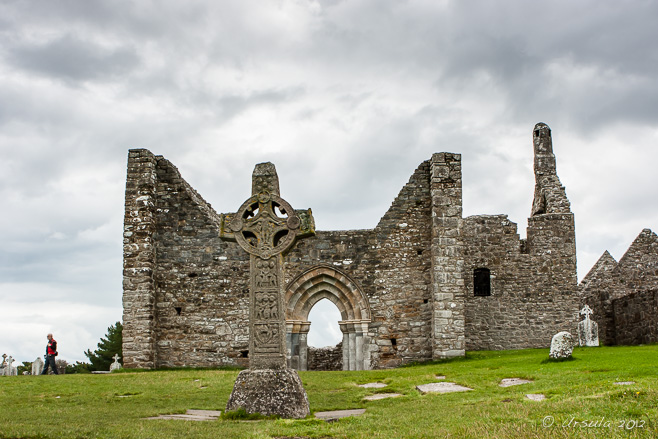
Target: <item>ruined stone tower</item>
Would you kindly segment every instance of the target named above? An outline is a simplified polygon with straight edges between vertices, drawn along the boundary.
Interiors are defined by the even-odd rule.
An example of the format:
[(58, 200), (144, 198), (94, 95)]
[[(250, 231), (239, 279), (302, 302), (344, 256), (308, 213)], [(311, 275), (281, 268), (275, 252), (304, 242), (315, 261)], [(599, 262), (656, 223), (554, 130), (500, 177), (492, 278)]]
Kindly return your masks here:
[[(535, 194), (527, 229), (527, 240), (520, 240), (516, 225), (505, 215), (480, 215), (463, 218), (461, 154), (438, 153), (419, 165), (374, 230), (318, 231), (284, 255), (286, 336), (288, 365), (299, 370), (311, 368), (306, 339), (312, 323), (307, 318), (312, 307), (323, 298), (332, 301), (341, 313), (340, 328), (343, 333), (338, 367), (349, 370), (391, 367), (414, 361), (463, 356), (466, 350), (547, 347), (554, 332), (576, 329), (578, 313), (574, 219), (566, 194), (557, 176), (549, 127), (538, 123), (533, 132), (535, 159)], [(124, 236), (124, 366), (133, 367), (247, 365), (249, 357), (248, 308), (249, 290), (249, 257), (234, 243), (220, 240), (222, 218), (182, 177), (170, 161), (143, 149), (129, 151)]]

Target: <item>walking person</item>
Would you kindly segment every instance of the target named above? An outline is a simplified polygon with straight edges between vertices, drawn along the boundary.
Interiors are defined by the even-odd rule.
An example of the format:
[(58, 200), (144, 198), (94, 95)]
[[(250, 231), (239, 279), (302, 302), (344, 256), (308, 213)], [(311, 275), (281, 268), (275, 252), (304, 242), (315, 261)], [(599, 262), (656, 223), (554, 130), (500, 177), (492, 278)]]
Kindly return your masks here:
[(43, 370), (41, 375), (48, 374), (48, 368), (51, 367), (54, 374), (58, 374), (58, 370), (56, 365), (55, 358), (58, 355), (57, 350), (57, 344), (56, 340), (54, 340), (53, 336), (50, 332), (47, 336), (48, 342), (46, 349), (45, 362)]

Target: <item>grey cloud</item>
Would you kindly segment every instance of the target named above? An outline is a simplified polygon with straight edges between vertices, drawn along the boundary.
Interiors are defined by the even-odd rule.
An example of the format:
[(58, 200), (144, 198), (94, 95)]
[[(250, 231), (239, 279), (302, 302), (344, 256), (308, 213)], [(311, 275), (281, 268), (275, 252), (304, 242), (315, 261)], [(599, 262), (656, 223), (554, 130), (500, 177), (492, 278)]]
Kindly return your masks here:
[(127, 47), (116, 49), (108, 49), (85, 40), (75, 35), (68, 34), (62, 37), (44, 44), (32, 45), (23, 44), (11, 49), (9, 57), (11, 62), (16, 66), (44, 76), (55, 77), (72, 82), (100, 79), (106, 79), (129, 73), (139, 64), (139, 59), (134, 49)]

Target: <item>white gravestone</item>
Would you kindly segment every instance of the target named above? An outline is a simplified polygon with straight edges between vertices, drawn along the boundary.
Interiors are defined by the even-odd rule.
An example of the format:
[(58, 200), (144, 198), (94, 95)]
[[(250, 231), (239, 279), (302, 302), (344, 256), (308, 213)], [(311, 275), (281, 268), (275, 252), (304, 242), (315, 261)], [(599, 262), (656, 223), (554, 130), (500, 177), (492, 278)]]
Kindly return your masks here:
[(113, 357), (115, 361), (110, 365), (110, 372), (114, 371), (115, 370), (121, 369), (122, 367), (118, 360), (119, 360), (120, 356), (119, 358), (118, 354), (114, 354), (116, 355)]
[(554, 335), (552, 339), (549, 357), (552, 359), (566, 359), (571, 357), (573, 350), (573, 337), (568, 331), (564, 331), (558, 333)]
[(32, 363), (32, 367), (31, 374), (34, 375), (40, 375), (43, 370), (44, 366), (44, 361), (42, 357), (37, 357), (37, 359)]
[(17, 374), (17, 367), (13, 366), (14, 361), (15, 361), (12, 356), (9, 356), (6, 361), (7, 361), (7, 364), (4, 370), (4, 375), (7, 376), (16, 376)]
[(578, 333), (579, 345), (592, 347), (599, 346), (598, 327), (597, 323), (590, 319), (590, 315), (594, 313), (589, 306), (586, 304), (580, 312), (585, 318), (584, 320), (578, 323)]

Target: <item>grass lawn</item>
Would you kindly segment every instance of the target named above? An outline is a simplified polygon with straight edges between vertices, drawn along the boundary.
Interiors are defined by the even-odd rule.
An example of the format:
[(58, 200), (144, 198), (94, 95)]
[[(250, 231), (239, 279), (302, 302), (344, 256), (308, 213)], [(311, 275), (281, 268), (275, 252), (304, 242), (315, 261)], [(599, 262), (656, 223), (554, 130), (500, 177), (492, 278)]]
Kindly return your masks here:
[[(365, 415), (327, 422), (314, 419), (245, 421), (223, 420), (200, 422), (173, 420), (147, 420), (143, 418), (170, 413), (183, 413), (188, 409), (224, 410), (238, 371), (186, 370), (116, 373), (105, 375), (85, 375), (0, 377), (0, 438), (255, 438), (290, 437), (347, 438), (512, 437), (658, 437), (658, 345), (634, 347), (575, 348), (573, 362), (546, 362), (549, 350), (493, 351), (468, 353), (466, 358), (386, 370), (346, 372), (300, 372), (309, 398), (312, 412), (341, 409), (367, 408)], [(446, 380), (475, 389), (462, 393), (420, 395), (414, 386), (437, 381), (435, 375), (446, 375)], [(529, 384), (504, 388), (497, 386), (501, 379), (514, 377), (534, 380)], [(384, 392), (403, 393), (402, 397), (365, 402), (363, 396)], [(356, 385), (376, 381), (389, 384), (383, 389), (364, 389)], [(548, 398), (541, 402), (525, 399), (527, 393), (543, 393)], [(613, 385), (615, 381), (635, 381), (631, 386)]]

